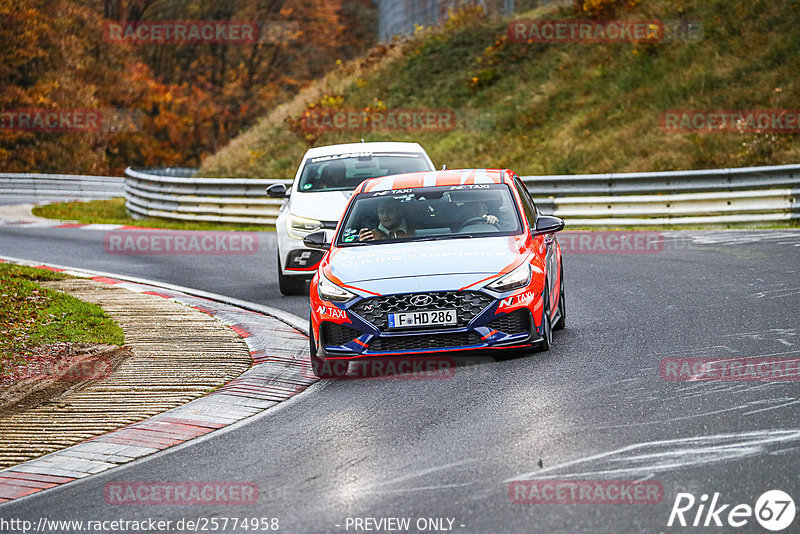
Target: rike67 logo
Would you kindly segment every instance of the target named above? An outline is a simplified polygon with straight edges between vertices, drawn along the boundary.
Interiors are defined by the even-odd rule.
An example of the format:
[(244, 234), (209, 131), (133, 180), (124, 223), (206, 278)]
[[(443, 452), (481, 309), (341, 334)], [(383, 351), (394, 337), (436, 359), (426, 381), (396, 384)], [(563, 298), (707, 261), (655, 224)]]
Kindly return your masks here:
[(740, 528), (751, 523), (753, 517), (765, 529), (775, 532), (786, 530), (793, 522), (796, 514), (795, 504), (791, 496), (780, 490), (769, 490), (757, 499), (754, 508), (747, 504), (732, 505), (720, 502), (720, 493), (714, 493), (709, 503), (709, 494), (703, 494), (698, 501), (692, 493), (678, 493), (672, 507), (667, 526), (718, 527)]

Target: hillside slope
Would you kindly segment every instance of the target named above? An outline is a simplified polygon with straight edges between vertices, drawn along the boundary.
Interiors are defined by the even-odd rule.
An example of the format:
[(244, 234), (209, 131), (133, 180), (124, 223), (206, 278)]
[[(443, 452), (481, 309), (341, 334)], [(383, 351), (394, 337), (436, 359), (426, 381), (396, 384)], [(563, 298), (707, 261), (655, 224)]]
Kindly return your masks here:
[[(422, 143), (438, 166), (445, 163), (450, 167), (511, 167), (522, 175), (669, 170), (793, 163), (800, 162), (800, 134), (788, 133), (723, 131), (707, 132), (669, 132), (661, 127), (662, 112), (677, 109), (709, 110), (800, 109), (800, 6), (796, 1), (644, 0), (636, 8), (617, 14), (618, 18), (648, 20), (689, 19), (703, 24), (702, 40), (667, 43), (593, 43), (539, 44), (510, 42), (507, 35), (509, 19), (486, 19), (465, 11), (436, 31), (426, 31), (388, 51), (383, 57), (346, 65), (303, 92), (205, 162), (201, 172), (208, 176), (291, 177), (306, 147), (359, 140), (413, 140)], [(446, 131), (352, 131), (308, 132), (298, 121), (309, 105), (314, 109), (455, 109), (456, 128)], [(513, 18), (575, 18), (574, 13), (566, 8), (545, 7)]]

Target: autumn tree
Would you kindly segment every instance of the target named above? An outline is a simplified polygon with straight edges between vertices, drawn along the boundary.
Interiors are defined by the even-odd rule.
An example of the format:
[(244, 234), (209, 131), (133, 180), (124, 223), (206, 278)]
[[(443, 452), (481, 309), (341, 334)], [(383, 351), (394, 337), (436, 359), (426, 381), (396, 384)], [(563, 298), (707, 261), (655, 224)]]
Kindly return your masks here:
[[(198, 165), (202, 157), (220, 147), (282, 98), (292, 95), (305, 83), (325, 73), (339, 60), (363, 51), (373, 41), (374, 13), (370, 0), (220, 0), (208, 3), (191, 0), (0, 0), (2, 60), (0, 66), (0, 110), (35, 108), (59, 110), (80, 108), (109, 111), (133, 119), (121, 131), (107, 126), (97, 131), (67, 132), (34, 132), (0, 128), (0, 171), (119, 172), (127, 165)], [(104, 39), (103, 25), (109, 20), (125, 23), (165, 20), (229, 20), (261, 22), (265, 28), (281, 28), (276, 34), (252, 44), (122, 44)]]

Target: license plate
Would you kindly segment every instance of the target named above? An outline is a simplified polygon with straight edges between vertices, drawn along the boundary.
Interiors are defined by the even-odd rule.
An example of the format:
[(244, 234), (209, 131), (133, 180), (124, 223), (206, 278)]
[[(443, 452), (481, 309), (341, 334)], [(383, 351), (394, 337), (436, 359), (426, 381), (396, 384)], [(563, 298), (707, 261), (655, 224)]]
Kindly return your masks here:
[(449, 310), (435, 310), (393, 313), (388, 314), (389, 328), (395, 328), (430, 326), (444, 326), (455, 325), (457, 322), (456, 310), (451, 309)]

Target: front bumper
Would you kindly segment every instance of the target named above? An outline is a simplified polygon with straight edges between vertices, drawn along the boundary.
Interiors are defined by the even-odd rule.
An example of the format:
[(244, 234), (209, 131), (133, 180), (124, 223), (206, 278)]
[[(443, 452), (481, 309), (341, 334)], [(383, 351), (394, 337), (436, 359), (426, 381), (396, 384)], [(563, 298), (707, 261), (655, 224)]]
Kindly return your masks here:
[(424, 354), (482, 350), (519, 349), (533, 346), (542, 339), (534, 317), (538, 317), (534, 303), (511, 309), (503, 305), (504, 300), (483, 291), (428, 293), (435, 297), (434, 307), (448, 307), (457, 309), (458, 324), (446, 327), (401, 329), (388, 327), (388, 313), (422, 310), (426, 307), (415, 308), (408, 304), (408, 298), (419, 294), (392, 295), (359, 299), (341, 308), (333, 309), (323, 306), (312, 308), (312, 320), (318, 345), (318, 356), (327, 359), (351, 359), (363, 357)]

